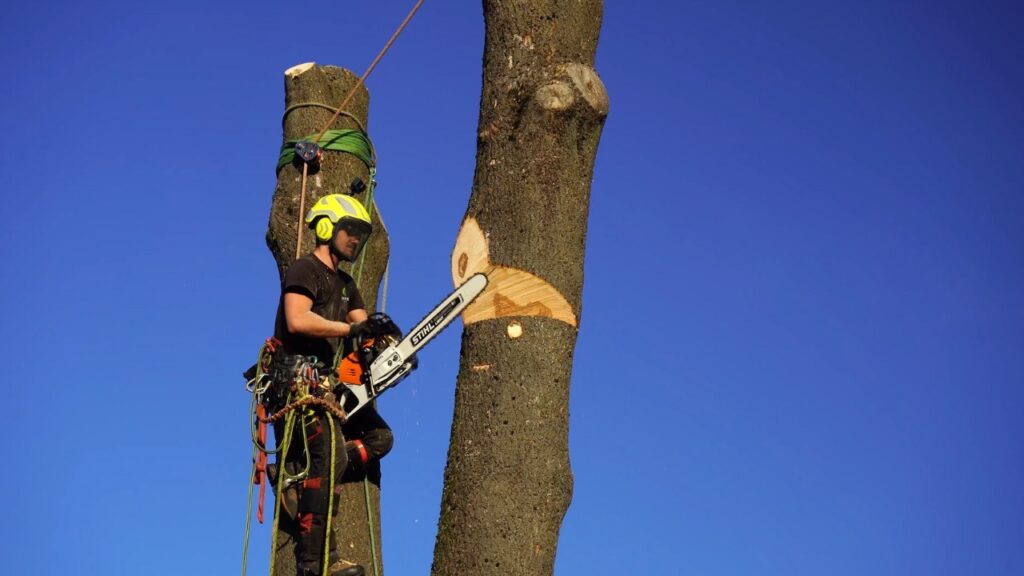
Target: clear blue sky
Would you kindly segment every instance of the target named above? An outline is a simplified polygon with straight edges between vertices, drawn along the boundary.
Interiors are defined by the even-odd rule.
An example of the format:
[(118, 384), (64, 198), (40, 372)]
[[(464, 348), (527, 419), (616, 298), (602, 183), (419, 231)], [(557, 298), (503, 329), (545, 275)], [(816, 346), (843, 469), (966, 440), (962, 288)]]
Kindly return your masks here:
[[(1024, 71), (1023, 16), (1014, 2), (611, 2), (607, 3), (597, 65), (612, 100), (593, 183), (583, 308), (571, 397), (571, 450), (577, 490), (561, 531), (557, 574), (820, 575), (1024, 575), (1024, 423)], [(249, 458), (246, 395), (239, 375), (272, 327), (278, 277), (263, 240), (274, 185), (285, 68), (308, 60), (363, 70), (413, 2), (178, 2), (22, 2), (6, 5), (0, 28), (0, 179), (3, 261), (0, 336), (7, 350), (0, 427), (6, 447), (0, 551), (6, 574), (238, 574)], [(407, 327), (450, 290), (449, 255), (472, 184), (483, 33), (481, 7), (475, 3), (429, 1), (371, 79), (370, 130), (379, 152), (379, 204), (390, 228), (393, 250), (389, 313)], [(450, 424), (460, 328), (453, 328), (422, 353), (420, 370), (380, 402), (398, 440), (384, 467), (385, 566), (392, 576), (429, 573)], [(266, 529), (255, 532), (251, 574), (266, 569)]]

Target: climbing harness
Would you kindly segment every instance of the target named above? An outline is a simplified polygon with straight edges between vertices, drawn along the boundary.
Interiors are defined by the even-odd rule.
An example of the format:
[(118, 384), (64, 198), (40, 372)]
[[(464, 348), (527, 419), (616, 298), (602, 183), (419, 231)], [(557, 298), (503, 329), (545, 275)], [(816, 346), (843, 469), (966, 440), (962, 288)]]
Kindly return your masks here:
[[(267, 455), (281, 454), (274, 478), (276, 489), (272, 550), (276, 550), (276, 542), (284, 493), (294, 485), (306, 479), (311, 468), (311, 457), (307, 435), (301, 431), (305, 461), (304, 469), (296, 474), (289, 473), (288, 453), (294, 438), (297, 417), (303, 422), (299, 430), (304, 430), (307, 419), (317, 417), (311, 408), (315, 406), (334, 416), (326, 418), (330, 429), (332, 463), (336, 456), (334, 420), (345, 421), (347, 417), (343, 410), (337, 405), (331, 392), (335, 381), (316, 357), (286, 354), (278, 341), (272, 337), (261, 347), (257, 362), (247, 383), (247, 389), (251, 390), (254, 416), (252, 428), (253, 452), (252, 482), (250, 486), (243, 561), (243, 575), (246, 566), (252, 511), (252, 484), (260, 484), (257, 518), (262, 523), (266, 483), (271, 479), (268, 473)], [(283, 419), (285, 424), (280, 444), (274, 451), (266, 447), (266, 425)], [(333, 512), (333, 488), (328, 499), (327, 518)], [(269, 406), (281, 406), (268, 416), (266, 411)], [(335, 471), (332, 464), (329, 475), (333, 487)], [(272, 554), (269, 574), (273, 575), (275, 567)], [(331, 526), (328, 520), (325, 538), (329, 537)]]

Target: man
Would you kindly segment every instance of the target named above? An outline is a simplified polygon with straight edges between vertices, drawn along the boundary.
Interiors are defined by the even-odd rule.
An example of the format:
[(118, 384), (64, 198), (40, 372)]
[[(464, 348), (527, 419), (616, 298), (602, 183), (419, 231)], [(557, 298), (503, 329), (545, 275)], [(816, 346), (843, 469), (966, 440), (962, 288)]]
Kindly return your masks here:
[[(282, 358), (315, 356), (326, 369), (330, 368), (345, 339), (367, 333), (366, 320), (368, 316), (363, 300), (353, 279), (337, 267), (343, 261), (353, 262), (373, 231), (369, 214), (361, 203), (351, 196), (332, 194), (319, 199), (308, 212), (304, 221), (314, 230), (316, 249), (292, 264), (285, 275), (275, 325), (275, 337), (282, 342)], [(330, 520), (327, 516), (331, 489), (335, 494), (334, 513), (340, 508), (337, 499), (349, 460), (341, 425), (334, 416), (320, 409), (302, 415), (288, 453), (289, 469), (303, 470), (307, 459), (299, 433), (304, 433), (308, 444), (310, 469), (302, 485), (297, 508), (298, 530), (296, 552), (297, 569), (300, 576), (319, 576), (323, 571), (325, 536)], [(364, 568), (342, 558), (337, 547), (337, 539), (332, 531), (328, 572), (332, 576), (363, 576)], [(334, 487), (330, 486), (331, 429), (327, 418), (334, 418)], [(279, 446), (283, 438), (283, 425), (279, 420), (274, 426)], [(347, 447), (358, 453), (355, 443)]]

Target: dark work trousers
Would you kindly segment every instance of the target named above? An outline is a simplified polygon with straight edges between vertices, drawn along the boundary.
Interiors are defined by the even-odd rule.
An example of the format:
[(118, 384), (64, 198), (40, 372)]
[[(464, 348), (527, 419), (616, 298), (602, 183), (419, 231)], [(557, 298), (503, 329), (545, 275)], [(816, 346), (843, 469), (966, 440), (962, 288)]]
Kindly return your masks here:
[[(299, 498), (297, 519), (298, 527), (296, 557), (299, 568), (319, 573), (323, 557), (330, 492), (331, 431), (327, 419), (332, 418), (334, 425), (335, 456), (334, 461), (334, 487), (335, 499), (332, 513), (336, 516), (340, 506), (338, 499), (341, 489), (341, 483), (348, 461), (342, 425), (335, 417), (318, 410), (313, 413), (301, 415), (302, 430), (308, 440), (310, 469), (307, 478), (303, 481)], [(287, 469), (294, 475), (305, 469), (306, 457), (302, 438), (297, 428), (292, 435), (287, 457)], [(284, 424), (279, 420), (275, 425), (275, 435), (279, 445), (283, 438)], [(338, 542), (332, 533), (331, 544)], [(296, 420), (296, 427), (301, 423)]]
[(361, 480), (365, 477), (379, 486), (380, 478), (379, 460), (391, 451), (394, 441), (391, 429), (372, 403), (352, 415), (344, 426), (344, 432), (347, 439), (348, 455), (348, 464), (345, 473), (345, 481)]

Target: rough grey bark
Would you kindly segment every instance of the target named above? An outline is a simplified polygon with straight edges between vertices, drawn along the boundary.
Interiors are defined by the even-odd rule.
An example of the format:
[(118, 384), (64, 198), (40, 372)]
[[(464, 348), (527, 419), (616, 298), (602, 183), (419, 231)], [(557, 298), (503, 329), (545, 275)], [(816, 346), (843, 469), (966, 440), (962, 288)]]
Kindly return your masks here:
[[(300, 73), (285, 76), (285, 117), (283, 123), (283, 140), (293, 140), (317, 134), (349, 91), (357, 84), (358, 76), (347, 70), (331, 66), (314, 66)], [(287, 269), (295, 259), (297, 224), (300, 218), (301, 166), (289, 165), (280, 169), (274, 194), (266, 239), (282, 279)], [(346, 482), (340, 501), (340, 512), (334, 527), (340, 537), (339, 545), (349, 559), (363, 565), (372, 573), (372, 561), (363, 482)], [(349, 185), (356, 176), (369, 183), (368, 169), (360, 160), (349, 154), (325, 150), (317, 172), (308, 176), (304, 210), (308, 209), (319, 197), (334, 193), (350, 193)], [(358, 278), (360, 290), (371, 313), (375, 310), (378, 290), (389, 255), (389, 239), (374, 208), (373, 213), (374, 232), (365, 248), (365, 260)], [(295, 576), (294, 548), (295, 526), (283, 514), (275, 558), (277, 575)], [(342, 114), (331, 128), (358, 128), (366, 126), (370, 94), (362, 86), (345, 109), (359, 121)], [(371, 472), (370, 505), (374, 520), (378, 564), (381, 557), (379, 490), (379, 474)], [(314, 239), (310, 230), (304, 228), (301, 255), (314, 249)], [(365, 194), (358, 197), (366, 203)]]
[[(522, 269), (547, 281), (566, 298), (580, 318), (584, 248), (593, 167), (600, 134), (608, 109), (607, 95), (593, 68), (603, 9), (601, 0), (516, 2), (484, 0), (486, 30), (482, 92), (475, 177), (466, 216), (475, 218), (489, 238), (491, 263)], [(455, 408), (432, 575), (535, 575), (552, 573), (561, 521), (571, 501), (572, 479), (568, 451), (568, 406), (570, 379), (577, 329), (568, 323), (537, 315), (484, 320), (464, 327)], [(507, 328), (510, 322), (520, 322), (523, 335), (513, 338)]]

